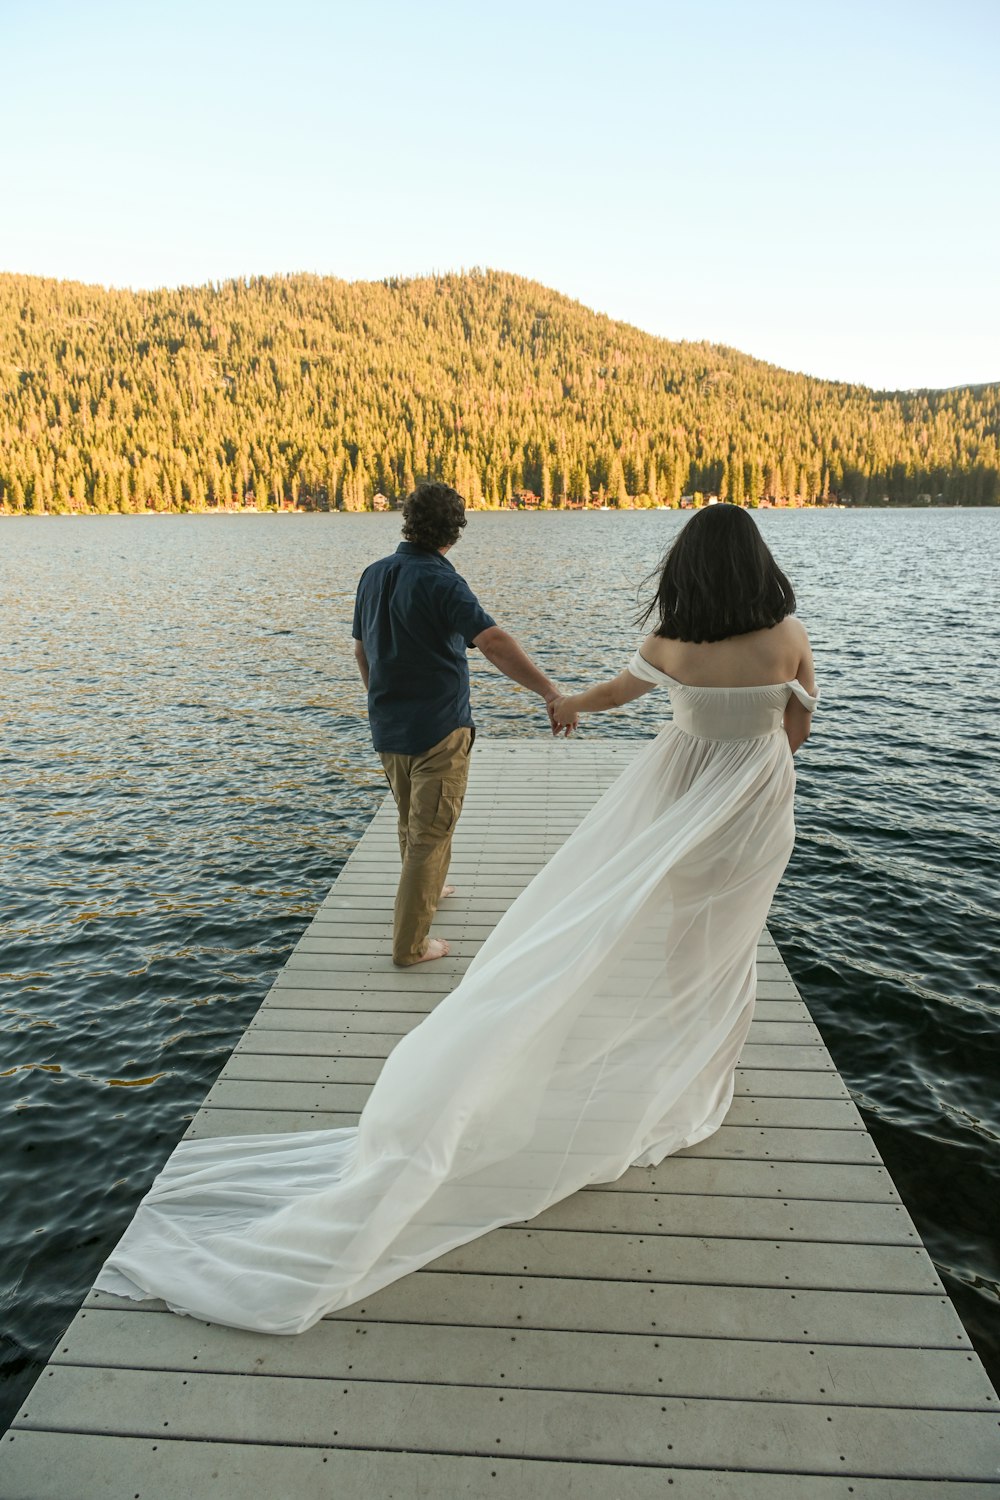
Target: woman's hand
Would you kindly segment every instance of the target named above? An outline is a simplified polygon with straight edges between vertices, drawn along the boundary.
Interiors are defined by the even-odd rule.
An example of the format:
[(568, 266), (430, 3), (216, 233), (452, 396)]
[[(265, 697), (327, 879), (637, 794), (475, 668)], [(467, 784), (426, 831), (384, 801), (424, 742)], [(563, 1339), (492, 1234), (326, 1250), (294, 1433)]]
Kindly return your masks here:
[(578, 727), (578, 712), (574, 705), (574, 697), (558, 695), (547, 704), (549, 714), (553, 729), (553, 733), (558, 736), (561, 729), (567, 737)]

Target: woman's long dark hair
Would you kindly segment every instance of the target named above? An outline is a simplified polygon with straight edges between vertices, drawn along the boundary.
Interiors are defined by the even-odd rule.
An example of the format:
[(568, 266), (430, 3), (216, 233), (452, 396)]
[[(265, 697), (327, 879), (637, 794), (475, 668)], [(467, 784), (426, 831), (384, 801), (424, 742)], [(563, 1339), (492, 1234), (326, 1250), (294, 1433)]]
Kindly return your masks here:
[(716, 504), (699, 511), (684, 525), (660, 565), (646, 580), (657, 587), (648, 605), (639, 612), (636, 622), (640, 627), (656, 615), (655, 635), (695, 643), (717, 641), (773, 626), (796, 610), (795, 594), (787, 578), (776, 563), (755, 522), (743, 508), (728, 504)]

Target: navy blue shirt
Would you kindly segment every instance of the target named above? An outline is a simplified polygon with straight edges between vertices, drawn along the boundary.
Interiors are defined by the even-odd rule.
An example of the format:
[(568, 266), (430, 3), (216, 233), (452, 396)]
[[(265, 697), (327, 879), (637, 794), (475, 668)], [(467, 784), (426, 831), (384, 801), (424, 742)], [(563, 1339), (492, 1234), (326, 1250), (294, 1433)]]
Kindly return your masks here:
[(369, 667), (368, 710), (374, 749), (404, 754), (421, 754), (460, 727), (472, 728), (467, 649), (475, 637), (496, 623), (444, 555), (403, 541), (395, 553), (370, 565), (362, 574), (357, 593), (352, 636), (362, 642)]

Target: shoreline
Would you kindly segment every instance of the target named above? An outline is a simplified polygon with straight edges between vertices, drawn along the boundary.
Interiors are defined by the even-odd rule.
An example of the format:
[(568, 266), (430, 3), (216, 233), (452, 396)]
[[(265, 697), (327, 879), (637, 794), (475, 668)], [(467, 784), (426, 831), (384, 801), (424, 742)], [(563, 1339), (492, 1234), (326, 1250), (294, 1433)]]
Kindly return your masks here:
[[(0, 507), (0, 520), (57, 519), (121, 519), (177, 517), (210, 517), (347, 516), (400, 515), (401, 509), (324, 510), (295, 507), (258, 509), (253, 507), (122, 511), (74, 510), (66, 511), (11, 511)], [(976, 511), (1000, 510), (1000, 506), (974, 503), (891, 504), (834, 504), (768, 505), (742, 508), (752, 512), (769, 513), (879, 511), (887, 512)], [(657, 505), (653, 506), (553, 506), (524, 507), (499, 506), (468, 507), (468, 513), (474, 515), (638, 514), (661, 513), (689, 514), (702, 507)]]

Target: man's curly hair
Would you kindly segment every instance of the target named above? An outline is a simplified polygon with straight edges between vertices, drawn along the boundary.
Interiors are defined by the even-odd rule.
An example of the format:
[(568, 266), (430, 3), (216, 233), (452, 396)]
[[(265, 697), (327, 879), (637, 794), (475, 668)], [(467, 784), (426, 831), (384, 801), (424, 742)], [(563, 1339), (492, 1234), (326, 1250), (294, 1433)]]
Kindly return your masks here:
[(403, 506), (403, 536), (405, 540), (425, 550), (436, 551), (445, 546), (451, 546), (458, 540), (466, 524), (464, 500), (455, 490), (442, 483), (428, 482), (419, 485), (405, 500)]

